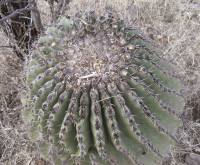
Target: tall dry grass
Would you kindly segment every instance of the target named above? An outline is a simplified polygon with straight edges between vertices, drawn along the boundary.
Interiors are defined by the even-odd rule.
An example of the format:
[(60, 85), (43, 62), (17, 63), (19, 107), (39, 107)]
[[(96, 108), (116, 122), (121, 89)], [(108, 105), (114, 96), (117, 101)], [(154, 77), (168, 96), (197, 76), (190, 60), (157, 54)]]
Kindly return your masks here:
[[(187, 0), (107, 0), (72, 0), (66, 13), (66, 15), (75, 15), (78, 11), (87, 12), (92, 10), (100, 15), (109, 10), (114, 12), (119, 15), (119, 17), (125, 20), (126, 24), (138, 28), (146, 35), (154, 41), (163, 51), (163, 55), (177, 64), (181, 69), (181, 73), (184, 77), (185, 82), (190, 86), (190, 96), (198, 89), (200, 70), (200, 0), (195, 0), (191, 1)], [(30, 142), (27, 137), (25, 128), (21, 120), (20, 113), (20, 101), (10, 102), (8, 101), (19, 98), (20, 87), (19, 85), (24, 77), (21, 77), (22, 65), (15, 57), (10, 50), (8, 52), (6, 49), (0, 48), (0, 98), (1, 102), (0, 103), (0, 165), (23, 165), (30, 164), (34, 165), (41, 164), (45, 164), (46, 162), (39, 160), (39, 156), (37, 153), (37, 147)], [(166, 164), (179, 165), (184, 164), (185, 159), (192, 153), (200, 153), (199, 136), (200, 138), (200, 125), (198, 121), (191, 121), (192, 117), (188, 117), (186, 126), (179, 131), (179, 138), (182, 145), (180, 146), (172, 147), (170, 161), (166, 161)], [(42, 19), (47, 27), (51, 22), (49, 10), (47, 3), (41, 0), (37, 0), (42, 15)], [(0, 46), (5, 44), (6, 38), (0, 34), (0, 37), (3, 38), (3, 42), (0, 42)], [(197, 101), (199, 97), (197, 92), (197, 99), (193, 99), (192, 105), (197, 105), (196, 101)], [(190, 108), (187, 114), (193, 115)], [(200, 112), (200, 109), (196, 107), (196, 111)]]

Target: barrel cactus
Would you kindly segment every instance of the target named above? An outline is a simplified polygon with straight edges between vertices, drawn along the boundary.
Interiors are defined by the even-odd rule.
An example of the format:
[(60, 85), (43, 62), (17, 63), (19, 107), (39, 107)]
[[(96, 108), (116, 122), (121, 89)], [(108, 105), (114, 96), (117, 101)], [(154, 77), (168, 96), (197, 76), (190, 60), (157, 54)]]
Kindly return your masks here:
[(30, 126), (30, 135), (34, 140), (38, 140), (43, 157), (53, 162), (57, 165), (62, 164), (119, 164), (128, 165), (132, 164), (145, 165), (151, 165), (160, 164), (163, 158), (168, 154), (170, 146), (177, 143), (176, 132), (177, 128), (181, 126), (180, 115), (184, 107), (184, 100), (181, 95), (182, 83), (175, 77), (176, 66), (175, 66), (160, 56), (161, 52), (155, 48), (155, 46), (136, 29), (127, 27), (123, 21), (109, 13), (103, 16), (97, 16), (93, 13), (87, 13), (69, 18), (61, 17), (57, 24), (48, 27), (45, 34), (41, 36), (27, 61), (25, 69), (27, 86), (25, 94), (22, 100), (24, 104), (23, 118)]

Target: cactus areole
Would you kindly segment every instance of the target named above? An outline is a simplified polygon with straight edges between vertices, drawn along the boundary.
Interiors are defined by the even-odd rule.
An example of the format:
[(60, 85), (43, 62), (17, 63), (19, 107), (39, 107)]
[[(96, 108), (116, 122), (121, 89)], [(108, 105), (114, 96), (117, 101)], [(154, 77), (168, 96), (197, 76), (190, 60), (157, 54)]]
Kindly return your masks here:
[(114, 17), (110, 14), (98, 17), (91, 13), (80, 16), (71, 18), (60, 18), (57, 24), (47, 28), (45, 35), (41, 36), (27, 62), (25, 70), (27, 84), (26, 95), (22, 99), (25, 106), (23, 113), (23, 117), (30, 127), (30, 136), (39, 143), (40, 149), (43, 157), (53, 162), (57, 165), (62, 164), (89, 164), (150, 165), (160, 164), (162, 160), (169, 152), (170, 146), (176, 144), (176, 129), (182, 125), (179, 117), (184, 107), (184, 100), (180, 93), (182, 86), (180, 82), (175, 76), (176, 67), (161, 57), (159, 51), (135, 29), (126, 27), (124, 22), (118, 18)]

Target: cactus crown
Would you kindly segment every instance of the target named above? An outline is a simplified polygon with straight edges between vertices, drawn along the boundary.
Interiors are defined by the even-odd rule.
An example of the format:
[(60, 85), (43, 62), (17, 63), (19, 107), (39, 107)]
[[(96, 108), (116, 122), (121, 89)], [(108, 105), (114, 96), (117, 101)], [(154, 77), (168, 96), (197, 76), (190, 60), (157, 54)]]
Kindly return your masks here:
[(98, 17), (93, 13), (89, 13), (81, 16), (74, 17), (73, 19), (63, 18), (55, 25), (48, 28), (45, 35), (40, 38), (36, 47), (33, 51), (31, 56), (27, 61), (26, 69), (27, 87), (27, 97), (23, 100), (26, 106), (24, 113), (24, 119), (29, 119), (31, 126), (31, 136), (35, 139), (40, 140), (42, 153), (45, 158), (54, 160), (55, 164), (60, 164), (64, 162), (71, 164), (75, 163), (82, 164), (138, 164), (153, 165), (159, 163), (162, 159), (168, 153), (170, 145), (176, 143), (176, 138), (175, 134), (176, 130), (181, 124), (179, 116), (183, 109), (184, 105), (184, 100), (181, 96), (180, 91), (182, 86), (179, 80), (174, 77), (174, 71), (176, 67), (160, 57), (158, 51), (135, 29), (126, 27), (122, 20), (109, 14)]

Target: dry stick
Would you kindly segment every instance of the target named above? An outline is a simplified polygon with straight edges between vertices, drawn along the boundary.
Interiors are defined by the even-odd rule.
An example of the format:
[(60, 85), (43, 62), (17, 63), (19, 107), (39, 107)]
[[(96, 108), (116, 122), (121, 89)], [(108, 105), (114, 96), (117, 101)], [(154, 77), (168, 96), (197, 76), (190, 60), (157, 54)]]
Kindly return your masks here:
[(45, 1), (49, 1), (48, 2), (50, 9), (51, 16), (52, 18), (51, 17), (52, 20), (50, 21), (54, 22), (55, 20), (55, 16), (54, 12), (55, 14), (54, 9), (55, 11), (54, 6), (54, 0), (47, 0)]
[(12, 0), (5, 0), (0, 2), (0, 6), (3, 5), (7, 4), (8, 3), (14, 1)]
[[(0, 46), (0, 48), (13, 48), (11, 46), (7, 45), (4, 45)], [(1, 55), (1, 54), (0, 53), (0, 55)]]
[(68, 4), (69, 4), (71, 0), (60, 0), (60, 2), (59, 0), (55, 11), (55, 15), (56, 19), (58, 19), (60, 15), (64, 14), (65, 9)]
[(0, 24), (4, 30), (4, 31), (6, 34), (9, 40), (9, 44), (11, 48), (12, 48), (20, 60), (24, 61), (24, 57), (23, 54), (24, 54), (22, 50), (20, 48), (17, 43), (17, 40), (14, 39), (14, 36), (9, 24), (5, 21), (1, 24)]
[[(0, 20), (0, 24), (4, 29), (5, 32), (9, 38), (11, 42), (10, 43), (11, 47), (13, 47), (15, 52), (20, 59), (24, 60), (24, 54), (25, 54), (29, 53), (30, 49), (31, 46), (34, 40), (36, 39), (37, 35), (43, 31), (43, 26), (41, 21), (40, 14), (37, 8), (37, 4), (36, 4), (35, 0), (27, 0), (23, 2), (19, 0), (18, 4), (26, 2), (26, 6), (22, 8), (18, 8), (11, 11), (7, 10), (6, 15), (2, 14), (3, 19), (2, 17)], [(27, 19), (31, 19), (27, 23), (27, 21), (23, 19), (18, 22), (26, 25), (25, 30), (26, 31), (22, 31), (23, 33), (19, 35), (14, 33), (16, 32), (12, 30), (15, 29), (16, 24), (15, 26), (11, 23), (16, 23), (15, 21), (15, 17), (19, 15), (24, 15)], [(8, 7), (10, 3), (11, 7), (15, 4), (15, 2), (8, 0), (0, 3), (1, 4), (0, 7), (2, 7), (1, 5), (7, 5), (4, 7)], [(25, 40), (23, 41), (19, 41), (24, 38)], [(7, 21), (7, 20), (11, 20), (12, 21)], [(24, 43), (23, 44), (23, 45), (20, 44)]]
[(34, 9), (35, 8), (28, 8), (28, 4), (27, 7), (20, 9), (15, 10), (14, 12), (9, 15), (4, 17), (0, 19), (0, 24), (2, 25), (4, 21), (5, 21), (13, 17), (15, 17), (15, 16), (24, 12), (30, 11)]
[(43, 31), (43, 27), (39, 11), (38, 11), (36, 2), (34, 1), (36, 0), (29, 0), (28, 2), (30, 7), (34, 9), (32, 10), (31, 11), (31, 17), (33, 21), (35, 27), (38, 32), (42, 32)]
[[(56, 0), (45, 0), (49, 2), (48, 3), (50, 7), (52, 19), (53, 22), (55, 22), (59, 17), (60, 16), (64, 14), (66, 7), (71, 1), (72, 0), (58, 0), (60, 1)], [(54, 4), (57, 3), (57, 5)]]
[(14, 12), (9, 15), (4, 17), (0, 19), (0, 24), (1, 24), (5, 21), (12, 17), (14, 17), (19, 14), (29, 11), (31, 11), (31, 17), (33, 20), (34, 25), (37, 31), (40, 32), (43, 30), (43, 26), (41, 20), (40, 14), (37, 8), (37, 4), (36, 4), (35, 0), (28, 0), (28, 5), (24, 8), (15, 10)]

